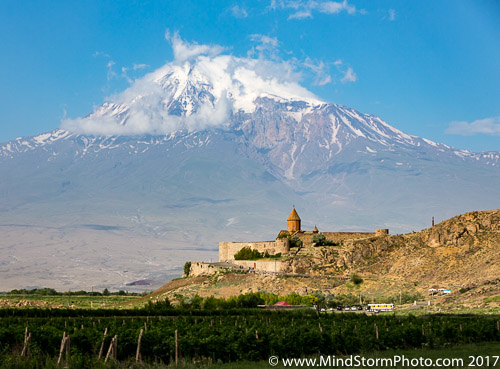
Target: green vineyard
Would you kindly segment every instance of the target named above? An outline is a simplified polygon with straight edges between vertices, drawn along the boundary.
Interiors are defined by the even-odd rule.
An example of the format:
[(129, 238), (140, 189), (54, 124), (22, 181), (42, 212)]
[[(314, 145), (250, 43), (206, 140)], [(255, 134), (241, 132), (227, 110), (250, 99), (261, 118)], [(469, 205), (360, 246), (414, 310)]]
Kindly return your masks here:
[(65, 360), (78, 358), (79, 362), (102, 360), (157, 362), (171, 364), (179, 360), (223, 362), (266, 360), (271, 355), (282, 357), (302, 357), (320, 354), (333, 355), (344, 355), (393, 349), (426, 348), (437, 348), (460, 344), (500, 341), (499, 317), (493, 316), (450, 316), (444, 315), (422, 316), (367, 315), (351, 313), (343, 314), (319, 314), (312, 310), (282, 311), (266, 311), (254, 309), (210, 310), (166, 309), (164, 314), (145, 316), (145, 310), (51, 310), (33, 309), (27, 310), (3, 309), (0, 315), (0, 360), (4, 362), (13, 355), (44, 357)]

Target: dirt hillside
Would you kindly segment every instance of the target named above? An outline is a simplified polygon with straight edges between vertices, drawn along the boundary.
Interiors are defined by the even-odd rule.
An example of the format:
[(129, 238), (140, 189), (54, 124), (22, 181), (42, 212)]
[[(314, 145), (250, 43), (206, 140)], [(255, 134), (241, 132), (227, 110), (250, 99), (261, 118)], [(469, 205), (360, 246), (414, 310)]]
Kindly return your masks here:
[[(307, 244), (294, 257), (283, 260), (289, 265), (290, 273), (276, 274), (242, 274), (226, 273), (203, 277), (187, 278), (170, 282), (153, 293), (149, 298), (156, 299), (165, 297), (174, 298), (175, 294), (225, 297), (234, 296), (242, 293), (264, 291), (282, 295), (294, 292), (302, 295), (317, 292), (325, 294), (353, 293), (371, 297), (396, 295), (401, 292), (416, 293), (426, 296), (429, 288), (450, 288), (453, 295), (443, 298), (443, 302), (468, 305), (487, 304), (498, 308), (500, 301), (500, 209), (485, 211), (476, 211), (457, 216), (416, 233), (365, 238), (357, 240), (350, 240), (340, 245), (315, 247)], [(348, 281), (353, 272), (358, 274), (365, 280), (360, 286)], [(291, 272), (300, 272), (300, 277)]]

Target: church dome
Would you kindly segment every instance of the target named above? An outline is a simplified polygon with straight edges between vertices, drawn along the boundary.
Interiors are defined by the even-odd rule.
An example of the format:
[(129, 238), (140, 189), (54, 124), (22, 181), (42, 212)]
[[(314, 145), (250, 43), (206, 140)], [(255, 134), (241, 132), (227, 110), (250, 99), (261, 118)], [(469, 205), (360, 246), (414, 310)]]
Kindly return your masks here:
[(301, 219), (295, 209), (294, 207), (292, 211), (290, 214), (290, 215), (287, 220), (290, 221), (300, 221)]

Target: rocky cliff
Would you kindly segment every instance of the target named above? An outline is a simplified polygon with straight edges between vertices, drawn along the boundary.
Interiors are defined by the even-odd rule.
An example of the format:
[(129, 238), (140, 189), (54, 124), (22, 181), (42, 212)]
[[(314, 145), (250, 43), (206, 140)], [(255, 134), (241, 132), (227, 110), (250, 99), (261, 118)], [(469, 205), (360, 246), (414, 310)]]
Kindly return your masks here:
[(371, 238), (363, 240), (352, 241), (341, 253), (336, 263), (350, 271), (355, 270), (364, 274), (381, 277), (387, 276), (391, 278), (425, 282), (429, 284), (453, 284), (459, 286), (482, 283), (500, 276), (500, 209), (486, 211), (472, 212), (457, 216), (422, 231), (410, 234)]

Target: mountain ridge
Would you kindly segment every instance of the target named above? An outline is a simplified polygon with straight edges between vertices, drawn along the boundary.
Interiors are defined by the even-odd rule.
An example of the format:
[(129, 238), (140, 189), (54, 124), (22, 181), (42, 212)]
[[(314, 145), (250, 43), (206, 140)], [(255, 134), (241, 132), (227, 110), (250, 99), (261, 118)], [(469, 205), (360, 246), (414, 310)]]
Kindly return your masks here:
[[(161, 282), (179, 272), (179, 259), (190, 260), (194, 249), (202, 260), (213, 258), (215, 246), (220, 239), (249, 240), (258, 235), (267, 238), (275, 236), (272, 230), (282, 228), (282, 217), (294, 203), (305, 219), (304, 227), (341, 230), (387, 228), (397, 233), (424, 227), (433, 215), (440, 219), (470, 210), (489, 207), (499, 200), (496, 188), (500, 187), (500, 152), (472, 153), (403, 133), (377, 117), (338, 105), (324, 103), (299, 86), (250, 69), (251, 62), (224, 56), (199, 60), (198, 67), (214, 73), (209, 79), (198, 78), (193, 81), (165, 73), (171, 67), (151, 73), (111, 101), (95, 109), (87, 117), (64, 121), (61, 129), (28, 138), (20, 138), (0, 145), (0, 225), (4, 236), (0, 248), (8, 267), (1, 277), (18, 276), (38, 260), (55, 269), (64, 267), (64, 260), (56, 260), (51, 256), (67, 252), (79, 271), (99, 254), (107, 261), (98, 266), (108, 282), (93, 281), (105, 287), (122, 286), (142, 278)], [(53, 277), (51, 284), (76, 286), (91, 278), (83, 272), (63, 279)], [(28, 256), (33, 246), (40, 249), (39, 259), (35, 261)], [(133, 254), (140, 255), (132, 267), (122, 264)], [(22, 225), (26, 236), (18, 236), (20, 228), (11, 225)], [(219, 79), (222, 83), (210, 85), (211, 81)], [(104, 248), (101, 255), (93, 246)], [(24, 280), (31, 285), (38, 282)]]

